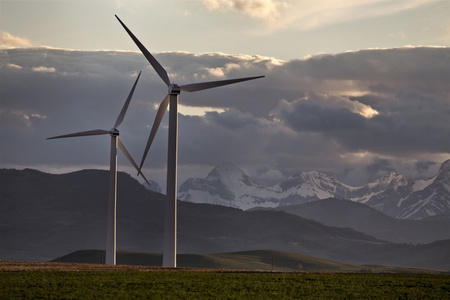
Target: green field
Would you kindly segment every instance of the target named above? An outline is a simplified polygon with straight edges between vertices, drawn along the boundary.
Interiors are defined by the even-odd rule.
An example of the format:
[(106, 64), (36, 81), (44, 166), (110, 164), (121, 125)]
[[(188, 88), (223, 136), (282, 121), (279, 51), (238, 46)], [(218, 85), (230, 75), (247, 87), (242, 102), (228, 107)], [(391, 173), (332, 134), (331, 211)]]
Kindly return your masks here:
[[(449, 273), (449, 270), (431, 270), (408, 267), (381, 265), (358, 265), (334, 261), (303, 254), (282, 251), (266, 250), (256, 250), (239, 252), (208, 254), (177, 254), (177, 266), (191, 268), (226, 269), (251, 270), (280, 271), (291, 271), (296, 272), (300, 271), (313, 272), (348, 272), (353, 273), (357, 272), (370, 273), (432, 273), (436, 274)], [(122, 265), (131, 265), (162, 266), (162, 254), (122, 251), (117, 251), (117, 264)], [(54, 260), (57, 262), (68, 262), (79, 263), (100, 264), (104, 263), (104, 251), (100, 250), (80, 250)]]
[(166, 272), (112, 271), (36, 271), (34, 272), (0, 272), (0, 299), (128, 299), (132, 298), (173, 299), (217, 298), (222, 299), (250, 298), (257, 299), (306, 298), (311, 299), (437, 299), (450, 299), (450, 275), (414, 274), (342, 274), (272, 273)]

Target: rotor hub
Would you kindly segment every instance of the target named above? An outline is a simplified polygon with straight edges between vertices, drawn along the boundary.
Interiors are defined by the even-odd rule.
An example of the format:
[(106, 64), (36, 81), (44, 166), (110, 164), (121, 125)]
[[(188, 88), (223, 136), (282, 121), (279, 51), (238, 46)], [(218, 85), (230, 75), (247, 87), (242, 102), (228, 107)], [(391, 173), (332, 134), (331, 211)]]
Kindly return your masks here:
[(180, 87), (176, 84), (171, 84), (169, 87), (169, 94), (174, 94), (179, 95), (180, 93)]
[(119, 130), (115, 128), (112, 128), (110, 131), (110, 135), (113, 136), (119, 136)]

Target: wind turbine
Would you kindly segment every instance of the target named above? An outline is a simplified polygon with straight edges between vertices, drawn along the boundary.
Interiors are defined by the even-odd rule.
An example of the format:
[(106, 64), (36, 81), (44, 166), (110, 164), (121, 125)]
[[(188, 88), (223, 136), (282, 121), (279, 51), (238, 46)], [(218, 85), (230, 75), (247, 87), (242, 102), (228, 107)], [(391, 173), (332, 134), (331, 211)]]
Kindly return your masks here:
[(189, 84), (180, 86), (171, 82), (166, 71), (159, 63), (126, 26), (116, 15), (118, 20), (144, 55), (160, 77), (165, 82), (168, 87), (168, 94), (161, 103), (154, 121), (139, 169), (140, 172), (155, 135), (169, 104), (170, 104), (169, 117), (168, 151), (166, 199), (165, 214), (164, 240), (163, 257), (163, 266), (170, 267), (176, 267), (176, 244), (177, 222), (176, 218), (177, 214), (177, 151), (178, 129), (178, 97), (181, 91), (192, 92), (259, 78), (266, 77), (264, 76), (250, 77), (226, 80)]
[(111, 130), (102, 130), (100, 129), (75, 133), (47, 138), (48, 139), (52, 139), (74, 137), (110, 134), (111, 138), (110, 167), (109, 197), (108, 204), (107, 230), (106, 249), (106, 254), (105, 263), (107, 264), (116, 265), (116, 221), (117, 187), (117, 146), (119, 146), (122, 151), (131, 163), (138, 171), (138, 175), (141, 175), (148, 184), (150, 184), (140, 170), (137, 165), (119, 138), (119, 132), (118, 128), (124, 118), (141, 73), (140, 72), (124, 105), (118, 117), (114, 126)]

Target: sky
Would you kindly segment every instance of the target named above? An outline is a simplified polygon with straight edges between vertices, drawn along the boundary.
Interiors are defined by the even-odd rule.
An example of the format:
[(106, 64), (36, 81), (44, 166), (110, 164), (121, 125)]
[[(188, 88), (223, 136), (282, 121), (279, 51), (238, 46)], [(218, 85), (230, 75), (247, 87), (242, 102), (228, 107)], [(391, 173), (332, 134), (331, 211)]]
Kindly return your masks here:
[(0, 29), (18, 38), (26, 40), (33, 45), (82, 50), (94, 50), (103, 49), (136, 51), (135, 47), (121, 29), (114, 17), (115, 13), (123, 20), (152, 52), (183, 51), (194, 53), (219, 52), (231, 54), (255, 54), (272, 57), (282, 60), (299, 59), (309, 55), (325, 53), (337, 53), (372, 48), (390, 48), (408, 45), (449, 45), (450, 24), (449, 19), (449, 3), (445, 0), (337, 0), (330, 1), (316, 0), (279, 1), (275, 0), (177, 0), (52, 0), (0, 0)]
[[(359, 186), (383, 176), (386, 172), (395, 171), (415, 180), (435, 176), (441, 163), (450, 158), (450, 7), (449, 1), (414, 0), (406, 1), (312, 1), (236, 0), (170, 1), (155, 0), (105, 1), (8, 1), (0, 0), (0, 168), (33, 168), (52, 173), (62, 173), (88, 168), (109, 169), (109, 136), (99, 136), (46, 141), (46, 137), (93, 129), (111, 129), (140, 70), (142, 74), (125, 119), (120, 128), (120, 137), (136, 161), (140, 161), (158, 106), (167, 93), (166, 87), (115, 18), (116, 13), (166, 69), (172, 81), (182, 84), (265, 74), (265, 78), (205, 91), (180, 94), (178, 184), (191, 177), (204, 178), (213, 167), (223, 162), (233, 162), (262, 184), (274, 184), (300, 171), (313, 170), (325, 172), (352, 186)], [(165, 187), (167, 142), (167, 115), (156, 137), (144, 166), (145, 175)], [(135, 175), (127, 160), (119, 153), (119, 170)]]

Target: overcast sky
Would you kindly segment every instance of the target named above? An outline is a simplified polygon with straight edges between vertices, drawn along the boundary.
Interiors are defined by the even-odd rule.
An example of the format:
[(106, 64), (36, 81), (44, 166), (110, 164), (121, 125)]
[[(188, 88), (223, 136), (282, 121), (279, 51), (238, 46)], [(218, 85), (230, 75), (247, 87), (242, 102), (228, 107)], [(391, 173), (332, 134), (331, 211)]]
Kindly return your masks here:
[[(172, 81), (181, 84), (238, 77), (263, 75), (267, 78), (194, 93), (182, 93), (180, 97), (179, 136), (179, 184), (189, 177), (205, 177), (214, 166), (230, 160), (261, 182), (273, 183), (302, 170), (324, 171), (350, 185), (358, 186), (394, 170), (412, 179), (424, 179), (435, 175), (441, 163), (450, 157), (450, 26), (448, 1), (283, 1), (265, 0), (143, 1), (4, 1), (0, 2), (0, 140), (0, 168), (34, 168), (53, 173), (67, 172), (87, 168), (109, 168), (109, 135), (47, 141), (46, 137), (93, 129), (111, 129), (139, 71), (143, 71), (128, 112), (120, 129), (120, 137), (136, 160), (140, 160), (159, 103), (167, 93), (167, 88), (114, 17), (116, 13), (167, 70)], [(167, 139), (167, 115), (149, 153), (144, 173), (165, 187)], [(119, 154), (119, 169), (135, 175), (124, 157)]]

